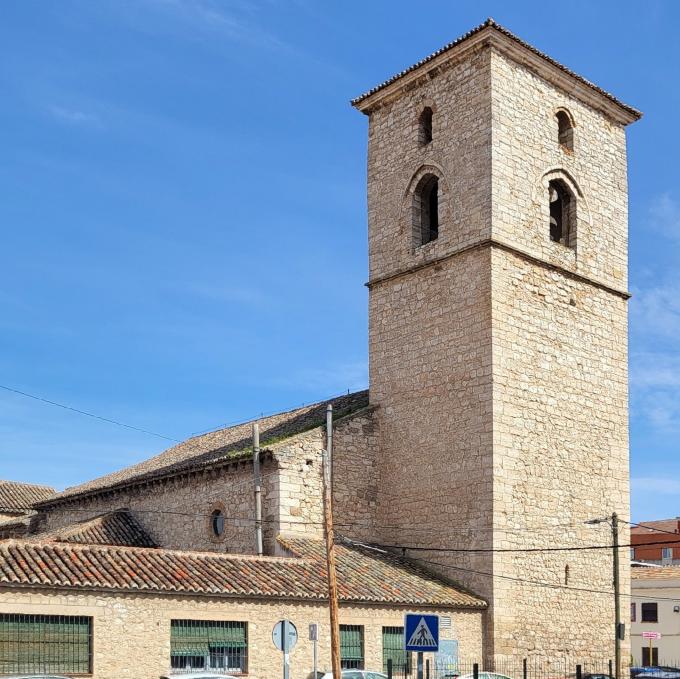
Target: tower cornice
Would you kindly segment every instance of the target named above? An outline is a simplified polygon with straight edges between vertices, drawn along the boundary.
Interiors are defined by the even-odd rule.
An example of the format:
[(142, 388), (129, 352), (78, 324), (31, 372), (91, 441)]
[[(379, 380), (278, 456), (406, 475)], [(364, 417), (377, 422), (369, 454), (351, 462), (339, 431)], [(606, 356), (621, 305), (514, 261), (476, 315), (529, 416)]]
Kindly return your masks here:
[(437, 71), (461, 60), (474, 49), (492, 47), (535, 73), (563, 91), (607, 116), (618, 124), (627, 125), (641, 118), (642, 112), (624, 103), (605, 90), (584, 78), (515, 35), (490, 18), (482, 24), (351, 101), (353, 106), (367, 115), (402, 94), (417, 81), (425, 77), (434, 77)]

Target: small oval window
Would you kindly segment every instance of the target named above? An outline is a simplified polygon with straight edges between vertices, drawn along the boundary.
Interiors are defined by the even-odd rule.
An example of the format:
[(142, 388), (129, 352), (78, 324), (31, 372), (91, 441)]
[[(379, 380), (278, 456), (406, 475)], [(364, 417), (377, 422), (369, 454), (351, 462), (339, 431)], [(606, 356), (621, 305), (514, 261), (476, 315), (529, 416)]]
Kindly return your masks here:
[(212, 512), (211, 517), (211, 526), (213, 534), (217, 537), (221, 537), (224, 533), (225, 527), (225, 519), (224, 515), (222, 511), (217, 509)]

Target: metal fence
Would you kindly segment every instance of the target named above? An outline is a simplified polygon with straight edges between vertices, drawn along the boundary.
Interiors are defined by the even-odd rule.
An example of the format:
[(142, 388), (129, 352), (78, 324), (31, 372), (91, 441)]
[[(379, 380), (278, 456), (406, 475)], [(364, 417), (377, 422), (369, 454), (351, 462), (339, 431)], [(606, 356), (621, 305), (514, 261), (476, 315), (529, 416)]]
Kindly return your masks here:
[(92, 621), (90, 617), (74, 616), (10, 614), (0, 614), (0, 674), (48, 673), (89, 674), (92, 670)]
[[(426, 659), (423, 666), (423, 678), (428, 679), (522, 679), (609, 679), (614, 676), (613, 662), (609, 660), (575, 662), (571, 660), (537, 660), (521, 659), (497, 660), (492, 663), (465, 661), (443, 665)], [(415, 679), (418, 675), (416, 657), (402, 664), (388, 661), (385, 673), (391, 679)], [(622, 668), (622, 679), (629, 679), (629, 668)]]

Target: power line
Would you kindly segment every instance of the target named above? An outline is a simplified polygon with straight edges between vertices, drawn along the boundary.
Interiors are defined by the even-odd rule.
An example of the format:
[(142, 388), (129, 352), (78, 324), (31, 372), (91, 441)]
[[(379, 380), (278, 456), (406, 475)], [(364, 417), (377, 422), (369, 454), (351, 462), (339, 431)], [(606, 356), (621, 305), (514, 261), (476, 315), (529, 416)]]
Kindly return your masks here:
[[(642, 528), (656, 532), (664, 534), (672, 535), (680, 540), (680, 534), (676, 532), (664, 530), (659, 528), (654, 527), (643, 524), (626, 521), (622, 519), (618, 519), (623, 523), (625, 523), (631, 526), (636, 527)], [(642, 547), (653, 543), (643, 543), (634, 546), (640, 546)]]
[[(415, 557), (406, 558), (411, 561), (435, 566), (441, 568), (465, 572), (488, 577), (502, 579), (549, 588), (575, 591), (613, 596), (614, 591), (596, 589), (583, 587), (577, 587), (555, 583), (550, 583), (494, 573), (458, 566), (451, 565)], [(649, 599), (657, 601), (662, 600), (676, 602), (680, 602), (680, 598), (658, 597), (631, 593), (620, 595), (632, 598)], [(357, 546), (366, 548), (385, 553), (390, 553), (379, 548), (347, 538), (342, 538), (346, 541)]]
[(4, 385), (0, 384), (0, 389), (32, 399), (41, 402), (105, 422), (160, 438), (177, 443), (181, 443), (181, 440), (119, 421), (105, 417), (61, 403), (39, 396), (32, 394)]
[[(562, 552), (596, 550), (611, 550), (613, 545), (588, 545), (553, 547), (500, 548), (466, 548), (444, 547), (431, 547), (404, 545), (386, 544), (374, 543), (375, 547), (386, 549), (393, 549), (420, 552), (451, 553), (522, 553), (545, 552)], [(650, 542), (643, 546), (651, 546), (664, 545), (669, 544), (666, 542)], [(640, 545), (626, 544), (620, 544), (618, 548), (628, 548)]]

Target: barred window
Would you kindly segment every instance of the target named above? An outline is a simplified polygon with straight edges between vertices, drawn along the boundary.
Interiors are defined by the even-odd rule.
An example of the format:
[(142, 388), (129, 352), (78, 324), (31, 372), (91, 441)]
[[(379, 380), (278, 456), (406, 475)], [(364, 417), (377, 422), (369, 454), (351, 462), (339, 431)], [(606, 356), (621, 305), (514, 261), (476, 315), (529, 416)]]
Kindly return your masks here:
[(395, 673), (404, 674), (409, 674), (411, 671), (411, 654), (404, 651), (404, 628), (399, 626), (382, 628), (383, 658), (383, 672), (387, 674), (388, 660), (392, 659), (392, 668)]
[(247, 622), (191, 620), (171, 620), (171, 668), (180, 670), (207, 669), (217, 670), (230, 674), (247, 672)]
[(341, 669), (364, 669), (364, 630), (362, 625), (340, 625), (340, 643)]
[(0, 614), (0, 674), (33, 673), (57, 673), (92, 674), (92, 618), (79, 616), (8, 614)]

